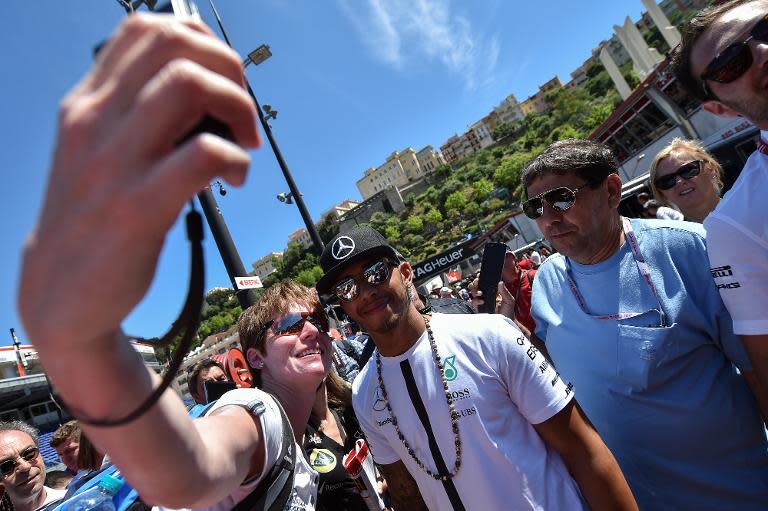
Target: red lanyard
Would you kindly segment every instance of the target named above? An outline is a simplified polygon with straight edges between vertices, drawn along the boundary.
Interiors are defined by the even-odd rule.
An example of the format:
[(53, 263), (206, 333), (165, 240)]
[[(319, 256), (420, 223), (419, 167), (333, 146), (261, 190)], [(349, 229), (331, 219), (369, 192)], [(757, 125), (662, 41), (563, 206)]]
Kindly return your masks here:
[(632, 318), (654, 311), (658, 313), (660, 317), (660, 326), (666, 326), (666, 315), (663, 311), (661, 300), (651, 278), (650, 270), (641, 253), (630, 222), (627, 218), (622, 217), (624, 233), (633, 255), (636, 264), (642, 276), (658, 303), (658, 309), (652, 309), (642, 312), (623, 312), (605, 315), (594, 315), (589, 312), (585, 301), (571, 275), (569, 261), (566, 257), (566, 275), (569, 286), (580, 307), (585, 314), (598, 320), (608, 321), (609, 320), (622, 320)]
[(768, 155), (768, 144), (763, 140), (762, 135), (759, 140), (757, 149), (760, 153)]

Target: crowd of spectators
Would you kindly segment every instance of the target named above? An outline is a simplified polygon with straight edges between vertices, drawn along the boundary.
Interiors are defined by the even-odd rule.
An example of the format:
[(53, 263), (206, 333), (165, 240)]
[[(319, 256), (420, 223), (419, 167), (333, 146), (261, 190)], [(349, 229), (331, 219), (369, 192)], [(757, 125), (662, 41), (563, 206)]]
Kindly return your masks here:
[[(194, 400), (205, 407), (201, 418), (192, 419), (178, 396), (169, 391), (144, 412), (115, 427), (96, 426), (134, 410), (159, 385), (125, 341), (119, 325), (148, 289), (166, 233), (189, 198), (218, 175), (240, 184), (250, 161), (245, 149), (260, 145), (252, 102), (243, 89), (241, 61), (205, 27), (193, 21), (133, 15), (116, 32), (85, 79), (65, 98), (46, 201), (38, 224), (24, 251), (19, 305), (23, 321), (54, 385), (79, 419), (60, 428), (51, 442), (74, 481), (113, 462), (145, 502), (167, 507), (222, 510), (252, 508), (364, 510), (374, 503), (400, 511), (425, 509), (764, 510), (768, 505), (768, 317), (768, 200), (768, 143), (762, 140), (733, 187), (722, 197), (721, 168), (697, 141), (673, 140), (651, 163), (651, 195), (642, 198), (644, 218), (628, 219), (618, 214), (623, 192), (616, 158), (605, 144), (584, 140), (561, 140), (544, 149), (522, 169), (523, 210), (542, 230), (546, 243), (506, 256), (493, 314), (476, 314), (473, 310), (483, 299), (475, 280), (437, 288), (426, 296), (418, 294), (411, 265), (389, 241), (370, 227), (356, 227), (331, 239), (319, 259), (323, 274), (314, 290), (289, 281), (271, 286), (238, 320), (238, 333), (249, 370), (260, 375), (261, 388), (239, 388), (208, 404), (204, 382), (227, 379), (222, 367), (213, 361), (198, 364), (189, 380)], [(768, 131), (765, 63), (768, 58), (768, 21), (763, 0), (730, 0), (704, 10), (688, 24), (672, 65), (679, 81), (715, 115), (742, 116)], [(35, 429), (18, 422), (0, 424), (0, 472), (4, 509), (35, 510), (64, 496), (64, 491), (47, 484)], [(378, 468), (365, 475), (381, 495), (366, 495), (343, 468), (342, 458), (364, 438)], [(207, 113), (230, 127), (232, 141), (209, 134), (184, 136)], [(331, 338), (326, 305), (340, 306), (358, 336), (340, 325)], [(94, 362), (90, 371), (70, 370), (85, 358)], [(73, 285), (87, 291), (77, 303), (70, 298)]]

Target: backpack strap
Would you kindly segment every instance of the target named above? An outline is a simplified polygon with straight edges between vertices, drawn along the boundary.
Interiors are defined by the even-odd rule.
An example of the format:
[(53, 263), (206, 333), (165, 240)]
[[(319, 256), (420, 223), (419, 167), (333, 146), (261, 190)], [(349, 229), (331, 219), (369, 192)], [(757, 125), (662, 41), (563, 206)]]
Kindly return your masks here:
[(292, 428), (285, 412), (279, 400), (275, 399), (281, 414), (283, 429), (282, 443), (278, 460), (270, 469), (269, 473), (247, 497), (233, 507), (233, 511), (283, 511), (292, 493), (296, 459), (296, 451)]

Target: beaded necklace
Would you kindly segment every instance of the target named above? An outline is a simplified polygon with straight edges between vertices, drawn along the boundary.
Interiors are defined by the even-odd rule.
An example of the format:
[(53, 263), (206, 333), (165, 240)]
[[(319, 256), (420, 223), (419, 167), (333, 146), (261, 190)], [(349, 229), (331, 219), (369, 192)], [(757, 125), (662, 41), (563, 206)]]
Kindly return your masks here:
[(454, 468), (450, 474), (443, 474), (435, 473), (428, 469), (421, 460), (417, 458), (415, 453), (399, 428), (397, 419), (394, 414), (388, 399), (382, 375), (380, 352), (376, 349), (376, 362), (378, 381), (384, 403), (390, 416), (397, 435), (411, 457), (422, 470), (435, 479), (445, 481), (450, 480), (458, 474), (461, 463), (461, 442), (459, 434), (458, 421), (458, 415), (454, 409), (452, 397), (444, 373), (444, 369), (441, 358), (438, 352), (432, 331), (427, 317), (424, 317), (427, 333), (434, 359), (439, 371), (449, 410), (452, 430), (454, 435), (454, 440), (456, 459)]

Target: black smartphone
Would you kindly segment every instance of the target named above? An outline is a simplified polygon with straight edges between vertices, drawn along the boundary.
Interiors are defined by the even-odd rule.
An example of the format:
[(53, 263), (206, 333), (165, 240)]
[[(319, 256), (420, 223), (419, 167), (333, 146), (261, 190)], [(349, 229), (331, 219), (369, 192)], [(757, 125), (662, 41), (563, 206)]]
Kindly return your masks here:
[(496, 313), (496, 299), (498, 287), (498, 283), (500, 282), (507, 248), (506, 244), (495, 242), (487, 242), (484, 247), (479, 278), (479, 288), (482, 292), (482, 298), (484, 302), (479, 308), (479, 313)]
[(234, 382), (226, 381), (217, 381), (212, 380), (204, 382), (204, 391), (206, 404), (219, 399), (224, 394), (229, 391), (238, 388)]

